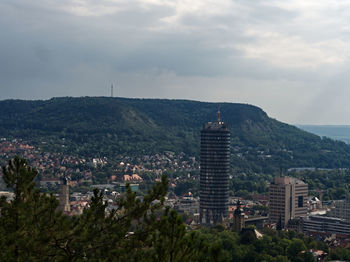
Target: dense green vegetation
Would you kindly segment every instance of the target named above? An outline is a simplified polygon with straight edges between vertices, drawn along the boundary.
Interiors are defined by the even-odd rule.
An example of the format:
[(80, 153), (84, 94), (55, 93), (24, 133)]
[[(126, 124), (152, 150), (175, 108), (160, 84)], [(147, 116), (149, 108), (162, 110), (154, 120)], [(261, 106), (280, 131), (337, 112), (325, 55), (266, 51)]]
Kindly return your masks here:
[[(345, 169), (323, 170), (315, 170), (307, 170), (300, 172), (285, 172), (284, 175), (295, 177), (307, 183), (309, 190), (309, 194), (317, 197), (325, 201), (330, 200), (345, 199), (350, 190), (350, 170)], [(230, 180), (230, 189), (236, 196), (240, 196), (246, 199), (251, 199), (251, 193), (268, 193), (268, 186), (266, 181), (273, 181), (273, 175), (269, 174), (245, 173), (237, 174)]]
[(302, 180), (308, 183), (310, 193), (318, 197), (322, 197), (322, 200), (326, 200), (343, 199), (349, 194), (350, 188), (350, 170), (317, 170), (313, 171), (307, 171), (295, 173), (290, 173), (290, 175)]
[[(118, 154), (131, 155), (138, 155), (163, 152), (167, 150), (175, 152), (184, 152), (189, 155), (199, 156), (200, 131), (203, 124), (209, 121), (215, 121), (218, 104), (180, 100), (148, 99), (139, 99), (92, 97), (72, 98), (68, 97), (39, 101), (6, 100), (0, 102), (0, 137), (27, 139), (39, 145), (43, 149), (51, 151), (61, 151), (86, 156), (107, 156), (112, 157)], [(232, 144), (232, 168), (238, 172), (247, 171), (270, 174), (279, 171), (280, 167), (284, 168), (305, 166), (331, 168), (350, 167), (350, 146), (338, 141), (319, 137), (273, 119), (269, 118), (265, 112), (254, 106), (244, 104), (220, 103), (222, 119), (230, 125)]]
[[(220, 225), (212, 228), (204, 228), (197, 230), (187, 230), (182, 218), (174, 211), (162, 206), (167, 190), (167, 181), (164, 176), (161, 182), (155, 185), (141, 201), (129, 188), (124, 196), (118, 200), (118, 208), (107, 213), (102, 193), (95, 189), (89, 208), (85, 209), (81, 216), (69, 217), (56, 210), (58, 203), (54, 196), (40, 193), (33, 183), (37, 171), (28, 166), (25, 160), (16, 157), (8, 162), (7, 166), (2, 169), (5, 183), (14, 193), (14, 200), (9, 200), (4, 197), (0, 198), (0, 261), (160, 261), (248, 261), (314, 261), (311, 254), (307, 252), (310, 248), (321, 249), (328, 252), (328, 247), (322, 243), (294, 232), (275, 231), (266, 229), (262, 238), (257, 238), (252, 228), (240, 234), (227, 229)], [(332, 258), (342, 259), (349, 257), (349, 251), (340, 249), (330, 253)]]

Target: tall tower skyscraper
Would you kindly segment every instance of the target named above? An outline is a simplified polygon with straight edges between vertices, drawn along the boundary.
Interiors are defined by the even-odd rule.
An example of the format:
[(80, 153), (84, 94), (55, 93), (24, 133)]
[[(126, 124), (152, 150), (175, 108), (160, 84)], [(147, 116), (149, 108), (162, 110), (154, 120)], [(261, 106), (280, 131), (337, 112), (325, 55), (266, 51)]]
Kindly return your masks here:
[(201, 132), (200, 170), (200, 222), (207, 225), (221, 223), (228, 214), (229, 177), (230, 163), (230, 132), (227, 125), (220, 120), (220, 111), (218, 111), (218, 121), (214, 123), (210, 122), (205, 124)]

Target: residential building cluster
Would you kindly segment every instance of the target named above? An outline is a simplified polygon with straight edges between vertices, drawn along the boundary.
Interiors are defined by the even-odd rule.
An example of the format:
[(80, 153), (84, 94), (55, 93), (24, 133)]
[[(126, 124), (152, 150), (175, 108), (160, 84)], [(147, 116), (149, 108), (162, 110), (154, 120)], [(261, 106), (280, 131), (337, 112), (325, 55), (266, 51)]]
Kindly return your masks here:
[[(62, 153), (48, 152), (43, 151), (39, 146), (33, 145), (29, 142), (19, 139), (9, 140), (3, 137), (0, 141), (0, 165), (6, 165), (7, 161), (17, 155), (27, 160), (30, 166), (34, 167), (38, 172), (38, 185), (43, 189), (55, 192), (58, 199), (64, 199), (65, 204), (62, 204), (61, 209), (70, 215), (80, 214), (89, 202), (93, 188), (99, 188), (105, 192), (105, 201), (108, 201), (110, 209), (114, 206), (120, 194), (124, 193), (126, 189), (126, 184), (129, 183), (132, 191), (139, 191), (143, 184), (147, 184), (152, 185), (155, 181), (160, 180), (161, 174), (167, 173), (170, 180), (170, 187), (175, 188), (177, 184), (186, 179), (196, 179), (192, 174), (198, 170), (199, 164), (194, 157), (189, 157), (182, 153), (178, 154), (167, 152), (160, 154), (138, 156), (140, 157), (119, 156), (113, 161), (103, 157), (86, 158), (68, 155)], [(62, 187), (66, 182), (69, 186), (69, 192), (70, 208), (67, 204), (67, 195), (62, 196)], [(97, 184), (98, 180), (96, 178), (100, 173), (107, 174), (103, 184)], [(179, 199), (176, 195), (172, 198)]]
[(57, 178), (63, 177), (70, 177), (71, 183), (73, 187), (80, 183), (93, 183), (94, 177), (94, 171), (101, 169), (109, 165), (110, 169), (110, 176), (106, 178), (105, 182), (120, 181), (118, 182), (140, 181), (144, 180), (143, 175), (147, 174), (152, 176), (147, 179), (154, 180), (159, 177), (165, 172), (175, 173), (178, 172), (192, 172), (198, 169), (198, 163), (194, 157), (188, 157), (183, 154), (177, 155), (171, 152), (167, 152), (163, 154), (147, 155), (136, 157), (123, 156), (121, 155), (116, 157), (117, 160), (109, 161), (106, 157), (98, 158), (86, 158), (68, 155), (62, 153), (44, 152), (37, 146), (32, 145), (28, 142), (19, 139), (15, 139), (10, 141), (3, 137), (0, 141), (0, 164), (5, 165), (8, 159), (12, 158), (16, 155), (27, 159), (30, 165), (38, 170), (39, 176), (42, 182), (41, 185), (46, 186), (55, 185), (59, 183)]
[(41, 186), (54, 186), (60, 183), (58, 178), (66, 176), (72, 177), (71, 179), (80, 183), (87, 182), (92, 182), (92, 173), (89, 165), (89, 161), (86, 159), (60, 153), (46, 152), (42, 151), (39, 147), (32, 145), (28, 142), (18, 139), (16, 139), (9, 141), (3, 137), (0, 141), (0, 165), (6, 165), (7, 161), (17, 155), (27, 160), (30, 166), (34, 167), (38, 172), (38, 176)]

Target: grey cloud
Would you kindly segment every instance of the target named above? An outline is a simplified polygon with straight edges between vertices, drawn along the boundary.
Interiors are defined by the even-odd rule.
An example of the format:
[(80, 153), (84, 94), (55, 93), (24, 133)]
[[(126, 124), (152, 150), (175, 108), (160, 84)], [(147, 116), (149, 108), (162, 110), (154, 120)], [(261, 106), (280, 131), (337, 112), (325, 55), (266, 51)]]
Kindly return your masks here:
[[(318, 41), (341, 39), (345, 44), (350, 36), (342, 33), (345, 29), (334, 28), (335, 24), (346, 24), (346, 20), (340, 22), (333, 19), (339, 11), (340, 16), (345, 16), (344, 10), (331, 9), (331, 14), (326, 17), (330, 22), (322, 24), (323, 31), (317, 23), (305, 24), (304, 10), (286, 9), (264, 1), (233, 1), (239, 11), (231, 10), (204, 15), (200, 12), (186, 12), (176, 20), (173, 24), (165, 19), (176, 15), (176, 9), (171, 5), (155, 5), (143, 6), (137, 1), (85, 1), (92, 11), (96, 7), (101, 13), (95, 16), (75, 16), (67, 6), (71, 6), (72, 1), (40, 1), (6, 0), (0, 3), (0, 29), (2, 36), (0, 43), (0, 99), (11, 98), (48, 98), (54, 96), (108, 95), (110, 82), (116, 82), (118, 93), (123, 96), (140, 97), (184, 98), (200, 100), (254, 103), (261, 106), (273, 116), (284, 121), (296, 123), (322, 122), (322, 118), (316, 114), (321, 113), (326, 116), (326, 123), (345, 123), (350, 110), (344, 103), (344, 112), (339, 115), (340, 106), (334, 100), (346, 102), (338, 97), (347, 92), (348, 81), (345, 74), (340, 72), (347, 72), (349, 67), (346, 57), (344, 64), (322, 64), (314, 68), (280, 66), (272, 63), (264, 56), (250, 57), (237, 46), (250, 45), (258, 48), (261, 41), (261, 36), (249, 33), (251, 29), (261, 33), (275, 33), (280, 37), (298, 36), (303, 42), (301, 46)], [(322, 105), (333, 104), (325, 114)], [(290, 48), (289, 44), (275, 51), (282, 52)], [(104, 14), (108, 9), (99, 8), (103, 5), (115, 11)], [(340, 56), (337, 52), (328, 56)], [(336, 48), (339, 42), (331, 43)], [(335, 93), (329, 86), (338, 90)], [(290, 63), (286, 58), (285, 64)]]

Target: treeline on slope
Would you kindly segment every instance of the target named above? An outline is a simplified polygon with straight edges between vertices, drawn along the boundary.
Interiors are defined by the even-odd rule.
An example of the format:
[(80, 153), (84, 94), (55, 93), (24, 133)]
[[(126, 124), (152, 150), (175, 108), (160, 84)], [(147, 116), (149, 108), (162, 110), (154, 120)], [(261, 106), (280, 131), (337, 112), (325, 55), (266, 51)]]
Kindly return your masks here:
[[(181, 218), (175, 211), (162, 206), (167, 190), (168, 183), (165, 177), (150, 190), (148, 194), (143, 197), (142, 202), (129, 188), (124, 196), (118, 200), (118, 209), (106, 212), (107, 205), (103, 200), (103, 194), (96, 189), (90, 203), (81, 216), (69, 217), (57, 210), (58, 202), (53, 195), (42, 194), (34, 185), (33, 180), (37, 174), (36, 170), (28, 166), (26, 160), (17, 158), (9, 160), (8, 165), (2, 168), (4, 180), (9, 188), (14, 191), (14, 197), (11, 201), (2, 196), (0, 200), (0, 261), (7, 261), (163, 261), (282, 261), (314, 261), (312, 255), (307, 251), (312, 248), (319, 249), (329, 252), (328, 247), (323, 243), (293, 232), (277, 232), (270, 229), (265, 229), (263, 238), (257, 239), (252, 230), (247, 230), (243, 233), (239, 234), (226, 229), (219, 225), (212, 228), (204, 228), (197, 230), (187, 230)], [(345, 249), (331, 251), (330, 257), (336, 259), (348, 259), (350, 255), (349, 251)]]
[[(209, 103), (181, 100), (149, 99), (139, 99), (92, 97), (71, 98), (67, 97), (40, 101), (5, 100), (0, 102), (0, 136), (12, 138), (23, 138), (37, 143), (46, 150), (61, 151), (86, 156), (113, 156), (117, 154), (136, 155), (160, 153), (165, 151), (184, 152), (189, 155), (199, 156), (200, 131), (204, 123), (216, 120), (217, 103)], [(276, 173), (280, 168), (297, 167), (318, 167), (329, 168), (350, 167), (350, 147), (344, 143), (326, 138), (322, 138), (268, 117), (266, 113), (259, 108), (251, 105), (227, 103), (220, 103), (220, 109), (223, 120), (229, 124), (231, 132), (232, 150), (232, 167), (238, 172), (249, 170), (258, 173)]]
[[(308, 184), (309, 194), (315, 196), (324, 201), (344, 199), (349, 195), (350, 187), (350, 170), (346, 169), (328, 170), (317, 169), (315, 170), (306, 170), (302, 172), (289, 172), (283, 173), (287, 176), (295, 177), (307, 183)], [(230, 182), (230, 190), (235, 196), (239, 196), (245, 199), (252, 199), (251, 193), (265, 194), (268, 193), (268, 188), (267, 181), (273, 182), (274, 176), (270, 174), (241, 173), (233, 176)]]
[(292, 172), (288, 175), (295, 177), (304, 181), (308, 184), (309, 193), (325, 201), (330, 200), (344, 199), (349, 196), (350, 186), (350, 170), (315, 170), (314, 171), (308, 170), (301, 172)]

